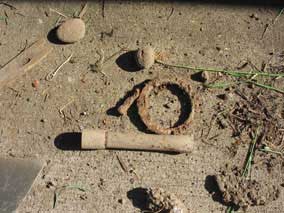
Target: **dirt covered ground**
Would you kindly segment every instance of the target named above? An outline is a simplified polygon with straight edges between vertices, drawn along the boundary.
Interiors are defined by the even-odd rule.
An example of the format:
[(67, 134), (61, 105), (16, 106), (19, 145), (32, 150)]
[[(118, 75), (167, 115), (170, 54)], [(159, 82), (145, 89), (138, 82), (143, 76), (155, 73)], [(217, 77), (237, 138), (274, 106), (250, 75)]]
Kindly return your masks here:
[[(43, 162), (43, 168), (23, 202), (19, 205), (18, 212), (140, 212), (144, 205), (141, 193), (143, 188), (152, 187), (161, 187), (177, 196), (183, 202), (190, 212), (225, 212), (228, 206), (221, 195), (216, 192), (217, 183), (214, 177), (228, 165), (243, 169), (252, 137), (259, 125), (264, 134), (258, 141), (251, 169), (251, 178), (261, 182), (268, 187), (276, 187), (281, 192), (263, 205), (252, 205), (248, 212), (282, 212), (284, 207), (283, 186), (283, 159), (280, 154), (259, 151), (261, 147), (266, 146), (278, 152), (282, 152), (284, 106), (283, 108), (283, 94), (240, 82), (228, 88), (205, 88), (200, 82), (195, 81), (190, 70), (165, 67), (157, 64), (147, 70), (126, 69), (132, 59), (119, 53), (106, 62), (102, 72), (92, 69), (98, 60), (102, 49), (106, 59), (123, 48), (134, 49), (150, 44), (163, 55), (166, 63), (216, 68), (246, 70), (257, 69), (266, 72), (278, 73), (284, 70), (284, 16), (279, 15), (282, 6), (230, 4), (208, 4), (197, 2), (193, 3), (181, 1), (172, 2), (114, 1), (93, 1), (88, 3), (88, 9), (83, 18), (86, 24), (86, 36), (80, 41), (71, 45), (55, 45), (52, 53), (28, 73), (0, 90), (0, 157), (36, 159)], [(154, 78), (180, 78), (189, 83), (195, 96), (196, 107), (193, 121), (186, 134), (194, 134), (196, 147), (193, 153), (175, 155), (163, 153), (132, 151), (88, 151), (72, 150), (74, 137), (63, 138), (62, 133), (71, 132), (80, 132), (86, 128), (97, 128), (125, 132), (141, 132), (146, 131), (139, 123), (135, 109), (130, 109), (129, 116), (118, 117), (112, 112), (118, 101), (135, 86), (148, 79)], [(11, 1), (13, 8), (0, 4), (0, 65), (4, 65), (28, 45), (47, 35), (54, 27), (59, 17), (51, 8), (69, 16), (79, 12), (83, 2), (51, 1), (47, 2)], [(176, 122), (178, 100), (171, 93), (162, 92), (157, 99), (151, 98), (154, 103), (151, 113), (168, 126), (172, 123), (166, 117)], [(45, 77), (66, 59), (73, 52), (72, 60), (61, 69), (52, 81), (46, 81)], [(59, 195), (54, 209), (54, 191), (60, 187), (78, 185), (86, 190), (67, 189)], [(231, 82), (233, 78), (210, 73), (209, 83), (215, 82)], [(283, 78), (274, 79), (270, 81), (262, 80), (268, 84), (283, 89)], [(36, 88), (31, 85), (36, 80), (40, 81)], [(221, 180), (226, 179), (223, 174)]]

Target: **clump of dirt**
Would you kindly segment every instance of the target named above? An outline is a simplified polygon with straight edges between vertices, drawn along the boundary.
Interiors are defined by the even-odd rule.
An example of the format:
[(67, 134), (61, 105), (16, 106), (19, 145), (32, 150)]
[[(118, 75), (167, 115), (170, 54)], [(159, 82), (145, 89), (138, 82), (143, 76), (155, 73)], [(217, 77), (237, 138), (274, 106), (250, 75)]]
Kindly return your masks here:
[(142, 68), (149, 69), (154, 64), (155, 60), (155, 50), (151, 46), (148, 46), (141, 48), (137, 50), (136, 55), (136, 61), (138, 66)]
[(154, 212), (169, 213), (188, 213), (188, 211), (184, 204), (173, 194), (165, 191), (164, 189), (160, 188), (150, 188), (147, 190), (148, 198), (148, 209)]
[(264, 183), (256, 181), (258, 180), (253, 180), (243, 177), (239, 169), (235, 167), (232, 171), (224, 170), (220, 172), (220, 174), (215, 176), (218, 187), (222, 195), (223, 202), (228, 205), (233, 205), (237, 208), (242, 208), (245, 210), (247, 210), (249, 206), (265, 205), (270, 202), (277, 199), (280, 194), (280, 190), (277, 186)]
[(181, 106), (177, 96), (173, 94), (172, 93), (171, 91), (165, 88), (161, 90), (158, 88), (154, 88), (154, 90), (150, 93), (149, 98), (149, 102), (150, 104), (149, 109), (149, 113), (151, 117), (152, 118), (156, 118), (158, 125), (162, 126), (165, 128), (170, 128), (174, 126), (178, 121), (181, 109)]

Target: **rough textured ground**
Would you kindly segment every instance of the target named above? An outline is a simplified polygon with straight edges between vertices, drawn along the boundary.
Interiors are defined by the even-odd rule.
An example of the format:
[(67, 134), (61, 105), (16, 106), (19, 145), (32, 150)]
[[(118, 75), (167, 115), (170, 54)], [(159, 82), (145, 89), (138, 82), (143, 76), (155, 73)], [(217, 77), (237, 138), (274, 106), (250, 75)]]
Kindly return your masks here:
[(246, 210), (251, 206), (257, 206), (264, 205), (268, 203), (277, 199), (280, 193), (280, 189), (269, 181), (265, 183), (254, 180), (244, 177), (243, 178), (241, 173), (238, 168), (228, 169), (228, 168), (216, 176), (216, 180), (219, 190), (222, 194), (223, 201), (228, 204), (234, 204), (238, 208), (242, 208)]
[(156, 212), (158, 211), (166, 213), (174, 213), (179, 212), (186, 213), (188, 212), (186, 207), (184, 205), (174, 194), (167, 192), (164, 190), (160, 188), (154, 189), (150, 188), (147, 190), (149, 207), (148, 208), (152, 210), (150, 211)]
[[(97, 51), (103, 50), (107, 58), (124, 47), (135, 49), (146, 44), (150, 44), (167, 55), (169, 63), (189, 64), (195, 66), (226, 68), (235, 68), (247, 58), (258, 68), (264, 62), (268, 62), (273, 54), (283, 51), (284, 43), (283, 31), (284, 27), (283, 15), (273, 24), (271, 24), (281, 9), (258, 5), (254, 6), (215, 4), (208, 4), (181, 2), (168, 3), (131, 2), (118, 1), (105, 3), (103, 12), (101, 2), (92, 1), (84, 18), (87, 27), (85, 39), (73, 45), (55, 45), (54, 51), (38, 66), (0, 91), (0, 155), (9, 158), (31, 158), (44, 162), (43, 169), (35, 181), (31, 190), (18, 208), (19, 212), (139, 212), (139, 193), (133, 192), (136, 187), (161, 187), (176, 194), (184, 203), (191, 212), (224, 212), (226, 207), (211, 196), (213, 184), (209, 176), (216, 174), (225, 163), (243, 167), (249, 141), (233, 146), (237, 138), (232, 138), (231, 128), (222, 128), (214, 122), (210, 123), (212, 116), (216, 111), (216, 104), (220, 102), (225, 106), (232, 106), (240, 98), (235, 93), (221, 89), (203, 90), (199, 82), (192, 81), (190, 71), (162, 67), (156, 64), (149, 70), (139, 71), (126, 71), (117, 65), (114, 58), (109, 60), (104, 70), (105, 74), (91, 71), (90, 64), (95, 64), (99, 57)], [(140, 131), (127, 116), (117, 117), (107, 113), (133, 86), (153, 77), (168, 78), (178, 77), (188, 81), (192, 86), (199, 102), (194, 121), (188, 133), (195, 135), (197, 149), (194, 153), (175, 155), (156, 153), (125, 151), (76, 151), (59, 149), (54, 144), (62, 139), (59, 135), (66, 132), (79, 132), (85, 128), (101, 128), (115, 131)], [(49, 12), (50, 7), (70, 16), (81, 9), (80, 3), (54, 2), (30, 2), (11, 2), (18, 10), (12, 10), (0, 4), (0, 15), (5, 17), (5, 11), (8, 17), (6, 22), (0, 19), (0, 65), (3, 65), (25, 47), (26, 41), (29, 45), (41, 37), (45, 37), (54, 26), (59, 16), (55, 13)], [(268, 179), (274, 184), (283, 185), (283, 166), (277, 162), (269, 173), (262, 163), (253, 167), (252, 174), (257, 180)], [(284, 207), (284, 198), (282, 193), (279, 198), (265, 206), (252, 207), (248, 212), (281, 212)], [(78, 184), (86, 188), (85, 192), (70, 189), (63, 192), (58, 199), (54, 210), (53, 203), (54, 190), (60, 186)], [(73, 60), (62, 68), (52, 82), (45, 81), (45, 76), (56, 68), (70, 53), (74, 54)], [(117, 155), (127, 167), (128, 172), (123, 171), (117, 159)], [(224, 101), (216, 96), (225, 93), (229, 93), (229, 99)], [(36, 78), (40, 83), (38, 89), (32, 88), (32, 83)], [(65, 118), (59, 113), (59, 109), (68, 104), (64, 109)], [(282, 99), (274, 105), (284, 105)], [(267, 23), (270, 25), (262, 38)], [(245, 88), (248, 92), (258, 89)], [(205, 137), (210, 127), (210, 135)], [(217, 74), (212, 79), (220, 78)]]

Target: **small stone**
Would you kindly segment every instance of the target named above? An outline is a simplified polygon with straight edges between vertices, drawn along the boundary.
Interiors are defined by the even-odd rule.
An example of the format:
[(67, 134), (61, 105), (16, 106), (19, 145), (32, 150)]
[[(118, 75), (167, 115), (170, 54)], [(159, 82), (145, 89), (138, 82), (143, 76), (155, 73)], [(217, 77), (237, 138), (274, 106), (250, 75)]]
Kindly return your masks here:
[(191, 79), (192, 77), (192, 81), (193, 80), (204, 83), (209, 81), (209, 73), (205, 71), (202, 71), (192, 74)]
[(136, 61), (139, 67), (143, 68), (148, 69), (154, 64), (155, 60), (155, 53), (154, 49), (150, 46), (148, 46), (138, 49), (137, 53), (136, 54)]
[(78, 18), (73, 18), (67, 20), (59, 26), (56, 32), (57, 36), (57, 38), (61, 41), (65, 43), (73, 43), (78, 41), (84, 37), (85, 35), (85, 25), (84, 21)]
[(40, 83), (39, 80), (34, 80), (32, 83), (32, 87), (36, 88), (37, 89), (38, 88)]
[(206, 71), (202, 71), (201, 74), (201, 78), (202, 82), (208, 82), (209, 80), (209, 73)]
[(87, 115), (87, 112), (83, 111), (85, 112), (81, 112), (80, 115), (83, 116)]

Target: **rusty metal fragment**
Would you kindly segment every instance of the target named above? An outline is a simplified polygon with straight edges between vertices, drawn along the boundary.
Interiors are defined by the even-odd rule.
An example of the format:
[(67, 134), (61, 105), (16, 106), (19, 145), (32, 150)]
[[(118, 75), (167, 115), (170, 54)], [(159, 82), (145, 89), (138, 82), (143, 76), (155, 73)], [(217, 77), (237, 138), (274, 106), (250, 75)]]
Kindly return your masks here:
[(139, 96), (140, 94), (140, 89), (136, 88), (135, 88), (133, 94), (126, 99), (122, 105), (118, 108), (118, 112), (122, 115), (127, 115), (127, 112), (130, 107)]
[[(192, 119), (194, 112), (194, 108), (193, 99), (191, 91), (191, 88), (189, 84), (181, 80), (165, 80), (155, 79), (146, 83), (145, 85), (141, 90), (136, 88), (135, 89), (132, 96), (128, 97), (124, 102), (118, 109), (119, 113), (122, 115), (126, 115), (128, 109), (134, 102), (137, 98), (137, 106), (139, 115), (141, 119), (148, 129), (155, 133), (162, 134), (182, 134), (188, 127), (192, 121)], [(151, 118), (149, 111), (149, 95), (154, 89), (158, 91), (163, 89), (168, 86), (175, 86), (179, 88), (187, 98), (191, 106), (188, 108), (187, 117), (182, 124), (173, 127), (167, 128), (161, 126), (154, 122)]]

